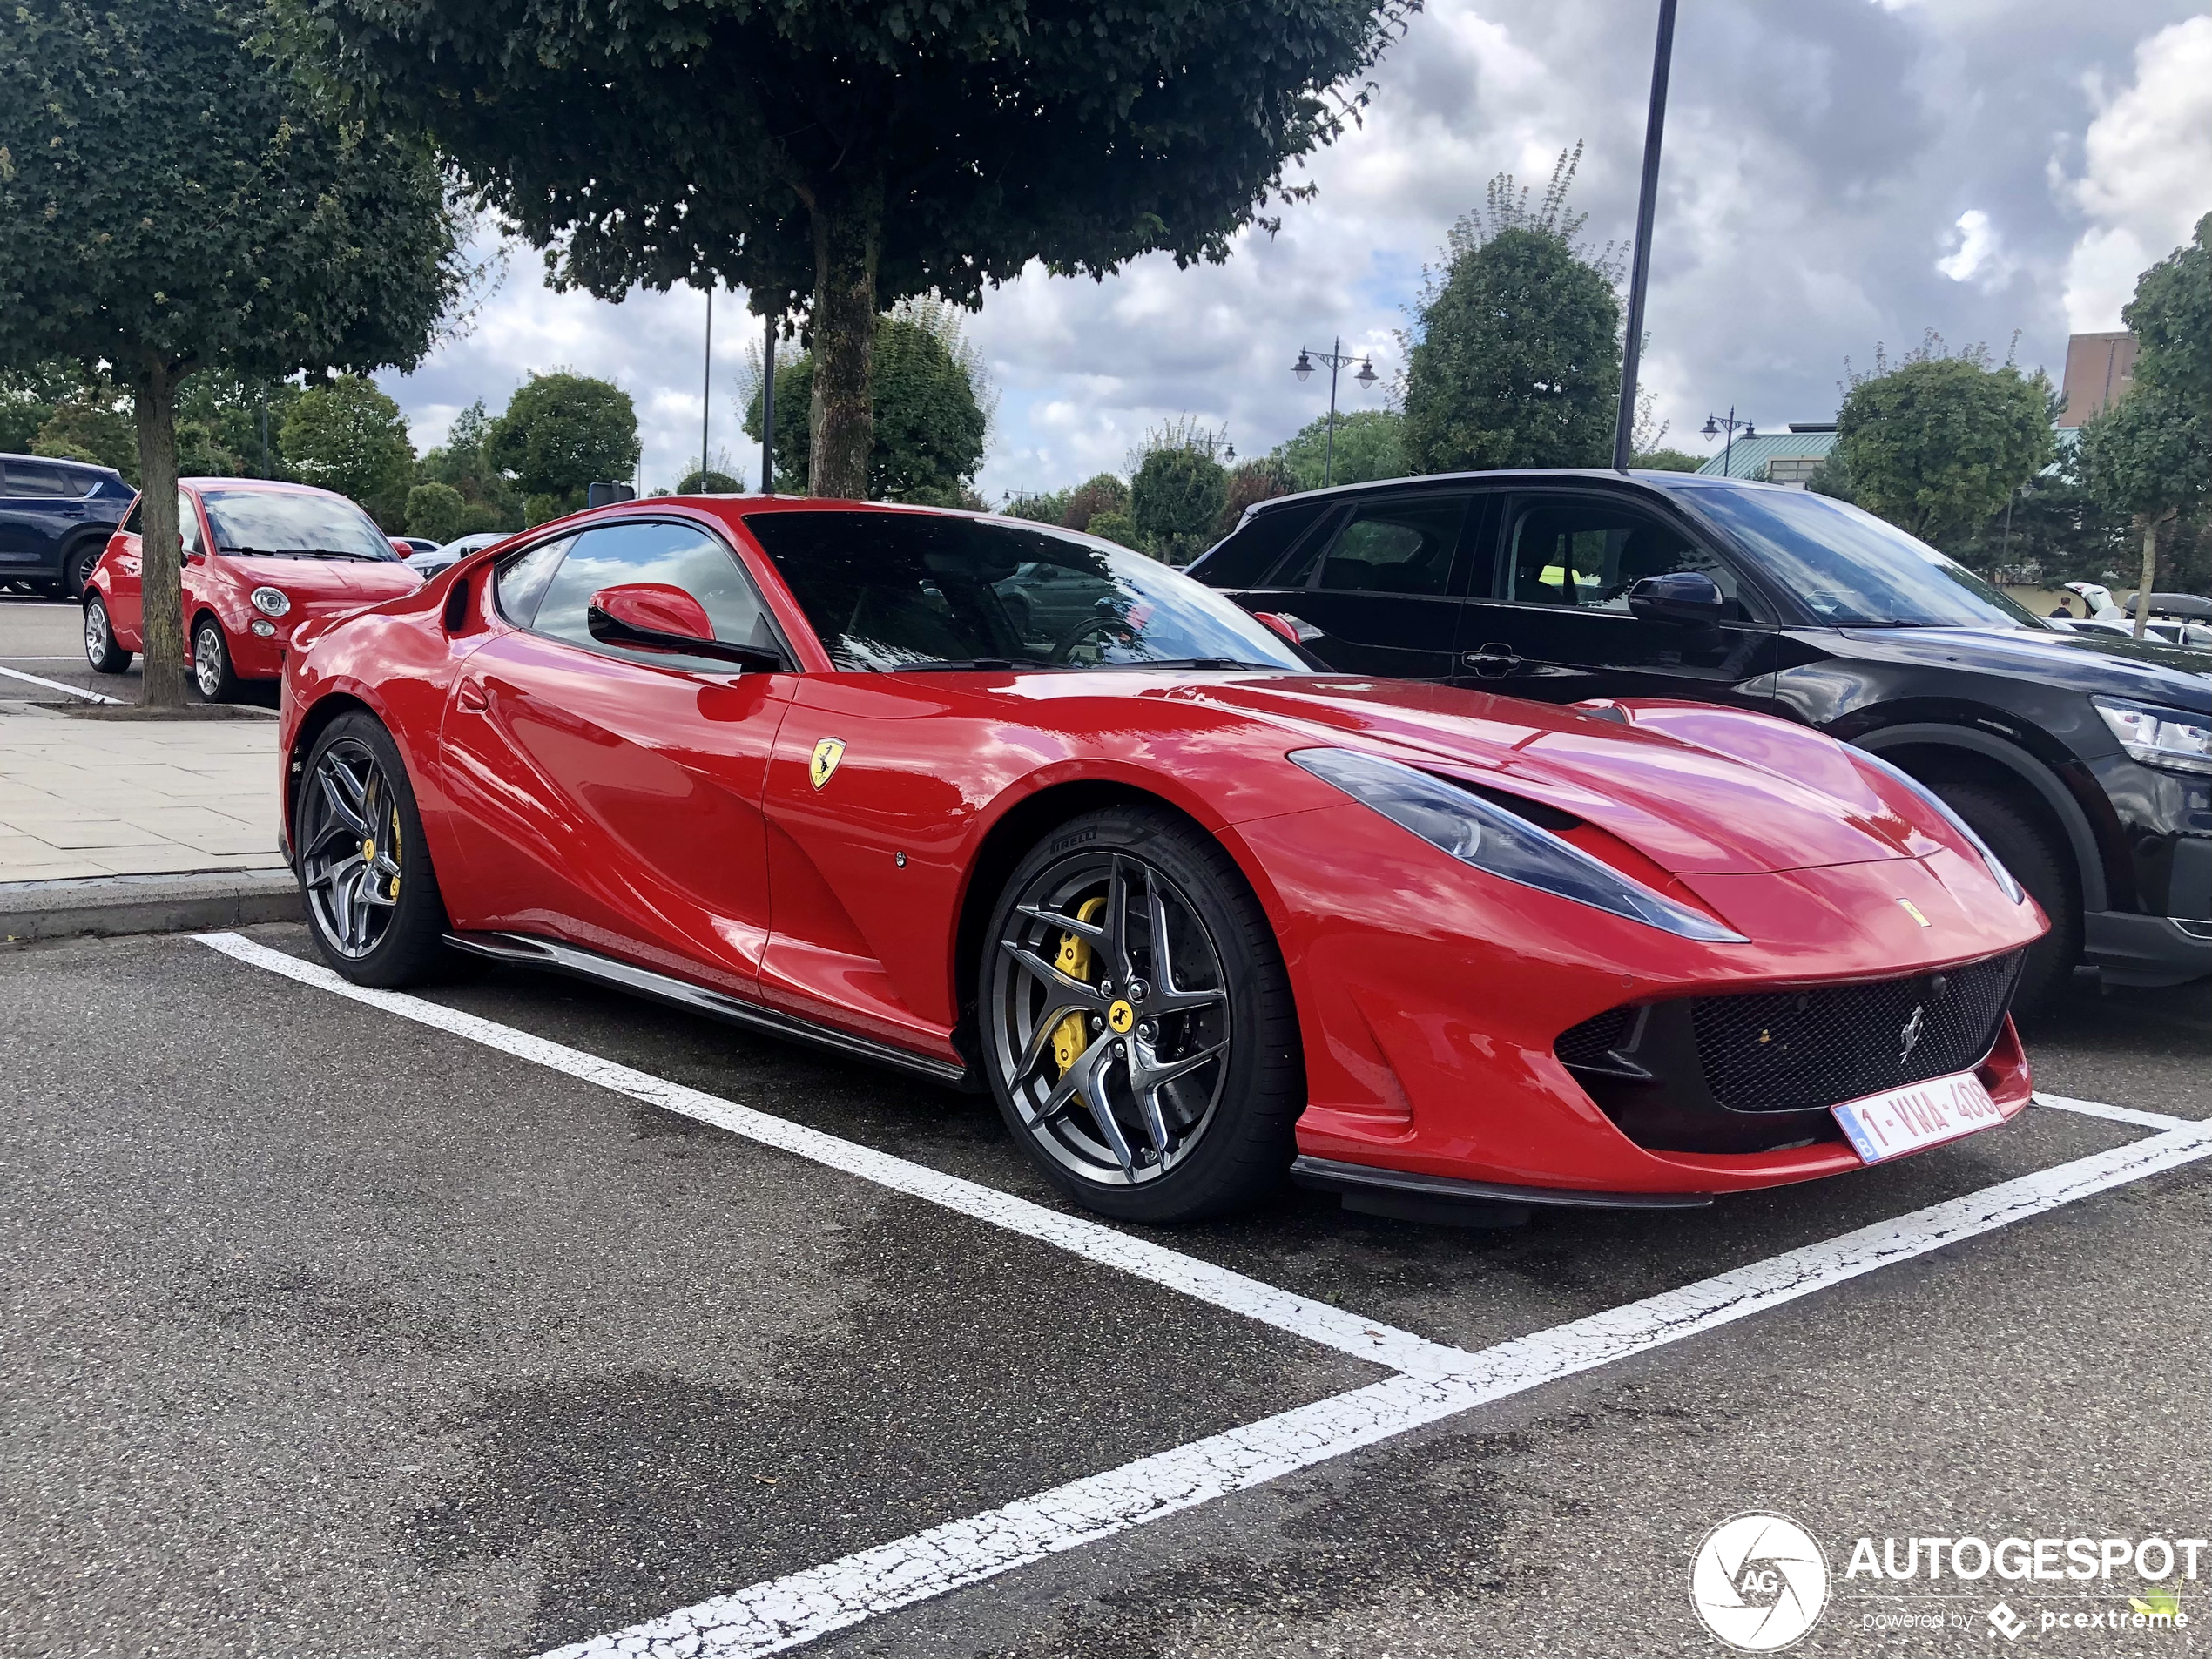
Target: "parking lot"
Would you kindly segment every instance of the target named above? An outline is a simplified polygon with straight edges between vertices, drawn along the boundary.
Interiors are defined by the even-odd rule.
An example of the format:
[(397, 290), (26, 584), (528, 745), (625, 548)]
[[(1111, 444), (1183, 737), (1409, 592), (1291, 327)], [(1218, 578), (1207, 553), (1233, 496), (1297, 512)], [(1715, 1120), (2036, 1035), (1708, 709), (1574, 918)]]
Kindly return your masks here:
[[(1075, 1217), (1028, 1171), (984, 1098), (953, 1095), (577, 983), (469, 963), (421, 998), (338, 991), (295, 927), (232, 934), (48, 942), (0, 953), (10, 1290), (0, 1651), (30, 1654), (755, 1654), (1211, 1656), (1717, 1653), (1685, 1589), (1691, 1554), (1716, 1521), (1752, 1508), (1794, 1518), (1826, 1552), (1830, 1600), (1804, 1653), (2077, 1651), (2094, 1645), (2042, 1615), (2127, 1608), (2130, 1581), (1894, 1582), (1844, 1569), (1858, 1538), (2202, 1535), (2212, 1467), (2202, 1379), (2212, 1371), (2210, 989), (2080, 995), (2067, 1018), (2028, 1035), (2045, 1090), (2118, 1113), (2044, 1105), (2004, 1129), (1853, 1177), (1680, 1212), (1541, 1214), (1523, 1230), (1471, 1232), (1359, 1217), (1294, 1190), (1245, 1219), (1149, 1235)], [(2097, 1652), (2195, 1651), (2196, 1629), (2098, 1630)], [(2010, 1644), (1985, 1619), (2001, 1596), (2024, 1624)], [(2182, 1611), (2212, 1613), (2202, 1580), (2175, 1583)]]

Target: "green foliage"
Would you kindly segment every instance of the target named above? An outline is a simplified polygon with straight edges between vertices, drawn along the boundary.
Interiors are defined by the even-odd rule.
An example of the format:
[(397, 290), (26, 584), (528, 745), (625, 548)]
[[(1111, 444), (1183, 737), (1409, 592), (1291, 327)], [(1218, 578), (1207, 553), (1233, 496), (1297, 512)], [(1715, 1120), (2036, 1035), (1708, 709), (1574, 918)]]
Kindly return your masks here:
[(1302, 487), (1291, 472), (1278, 459), (1273, 456), (1242, 462), (1229, 474), (1225, 504), (1212, 529), (1215, 540), (1232, 532), (1246, 509), (1258, 502), (1292, 493)]
[(2140, 384), (2128, 395), (2082, 426), (2074, 465), (2084, 487), (2107, 510), (2146, 523), (2199, 505), (2212, 491), (2212, 457), (2208, 457), (2207, 427), (2194, 409), (2168, 389)]
[(1529, 209), (1526, 187), (1515, 192), (1511, 174), (1499, 173), (1487, 187), (1486, 208), (1463, 216), (1448, 234), (1444, 271), (1430, 273), (1408, 343), (1403, 436), (1405, 459), (1413, 473), (1524, 467), (1599, 466), (1609, 461), (1618, 395), (1620, 314), (1610, 248), (1588, 253), (1577, 242), (1585, 219), (1565, 212), (1565, 201), (1581, 152), (1562, 154), (1539, 210)]
[[(248, 380), (219, 367), (195, 372), (179, 389), (178, 408), (180, 473), (283, 477), (287, 474), (277, 440), (285, 419), (305, 389), (294, 381)], [(186, 466), (182, 459), (188, 447), (195, 452), (195, 465)], [(263, 439), (265, 408), (266, 415), (266, 443)]]
[(1270, 458), (1283, 469), (1297, 489), (1321, 489), (1325, 482), (1345, 484), (1403, 476), (1406, 472), (1403, 416), (1387, 410), (1339, 411), (1335, 422), (1333, 466), (1328, 464), (1328, 420), (1325, 415), (1313, 421), (1272, 451)]
[(639, 449), (635, 408), (629, 395), (608, 381), (563, 371), (533, 376), (512, 395), (505, 413), (483, 428), (480, 447), (484, 462), (512, 479), (526, 497), (538, 497), (560, 509), (531, 518), (536, 523), (582, 505), (589, 482), (627, 481), (637, 469)]
[(1159, 442), (1144, 454), (1130, 483), (1130, 515), (1144, 550), (1169, 563), (1186, 564), (1207, 544), (1227, 502), (1228, 475), (1206, 446), (1188, 441)]
[(426, 537), (442, 544), (468, 533), (469, 503), (457, 489), (447, 484), (434, 482), (415, 484), (407, 494), (405, 513), (405, 534)]
[(1632, 455), (1630, 464), (1634, 469), (1682, 472), (1696, 472), (1702, 469), (1705, 458), (1672, 448), (1661, 448)]
[(607, 296), (714, 277), (745, 289), (767, 314), (792, 314), (804, 304), (823, 382), (813, 391), (821, 494), (864, 494), (875, 466), (868, 381), (876, 314), (887, 301), (934, 291), (963, 305), (1036, 260), (1055, 272), (1103, 273), (1143, 253), (1165, 250), (1182, 263), (1226, 259), (1234, 233), (1308, 186), (1282, 186), (1284, 167), (1341, 132), (1366, 95), (1353, 85), (1414, 10), (1413, 0), (1255, 0), (1243, 6), (1073, 3), (1044, 14), (1008, 0), (824, 8), (807, 0), (693, 0), (641, 7), (627, 0), (486, 0), (451, 7), (365, 0), (303, 0), (298, 8), (332, 72), (382, 110), (428, 126), (489, 206), (548, 254), (556, 279)]
[(2033, 566), (2046, 586), (2074, 580), (2102, 582), (2130, 562), (2128, 517), (2114, 514), (2074, 476), (2070, 456), (2061, 469), (2037, 475), (2015, 496), (2009, 517), (2001, 508), (1956, 549), (1955, 557), (1984, 575)]
[(113, 388), (87, 388), (59, 404), (37, 434), (31, 447), (34, 454), (87, 458), (120, 471), (127, 482), (137, 483), (138, 473), (136, 432), (131, 415), (118, 405)]
[(75, 362), (34, 362), (17, 368), (0, 368), (0, 453), (29, 454), (41, 428), (50, 420), (59, 404), (81, 392), (86, 381), (84, 369)]
[[(947, 506), (961, 505), (984, 452), (988, 420), (981, 395), (981, 362), (932, 308), (918, 307), (882, 317), (873, 334), (872, 378), (873, 438), (867, 473), (867, 498)], [(778, 489), (789, 493), (811, 492), (815, 356), (808, 352), (778, 368), (775, 457)], [(757, 440), (761, 431), (762, 400), (755, 385), (744, 429)]]
[(743, 486), (740, 481), (725, 473), (711, 469), (703, 471), (695, 470), (685, 476), (676, 486), (675, 493), (678, 495), (712, 494), (742, 494)]
[(2189, 406), (2208, 426), (2212, 428), (2212, 212), (2197, 222), (2192, 240), (2140, 276), (2132, 302), (2123, 310), (2123, 319), (2140, 343), (2135, 383), (2161, 389)]
[(442, 483), (456, 489), (467, 504), (462, 535), (490, 530), (516, 530), (524, 527), (524, 510), (522, 495), (484, 456), (484, 444), (491, 423), (481, 398), (455, 417), (444, 445), (432, 449), (418, 462), (416, 475), (421, 482)]
[(1088, 534), (1136, 550), (1143, 547), (1143, 538), (1134, 520), (1125, 512), (1109, 510), (1093, 514), (1085, 526)]
[(1842, 462), (1856, 503), (1934, 545), (1947, 548), (1961, 542), (2053, 459), (2049, 382), (2040, 372), (2025, 377), (2011, 361), (1993, 368), (1984, 347), (1950, 355), (1932, 331), (1924, 345), (1892, 368), (1878, 351), (1876, 374), (1854, 377), (1838, 415), (1834, 458)]
[(365, 376), (341, 375), (326, 385), (308, 389), (293, 403), (279, 435), (279, 446), (289, 467), (300, 481), (347, 496), (368, 509), (388, 529), (404, 523), (415, 458), (404, 421), (396, 403)]
[(1075, 491), (1071, 488), (1047, 493), (1017, 491), (1010, 496), (1001, 510), (1005, 516), (1055, 526), (1061, 525), (1067, 515), (1069, 501)]
[(1109, 473), (1100, 473), (1076, 488), (1071, 493), (1061, 523), (1067, 528), (1079, 531), (1088, 530), (1095, 516), (1108, 513), (1128, 516), (1130, 500), (1130, 486), (1120, 476)]

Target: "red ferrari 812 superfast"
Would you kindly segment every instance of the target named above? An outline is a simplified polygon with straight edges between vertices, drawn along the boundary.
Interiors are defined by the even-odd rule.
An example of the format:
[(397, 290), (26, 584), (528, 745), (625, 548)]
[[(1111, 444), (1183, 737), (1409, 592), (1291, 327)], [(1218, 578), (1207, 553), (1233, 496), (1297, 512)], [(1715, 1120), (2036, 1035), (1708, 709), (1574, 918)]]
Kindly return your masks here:
[(351, 981), (395, 987), (430, 973), (447, 948), (570, 972), (995, 1096), (1015, 1136), (1062, 1190), (1102, 1213), (1151, 1222), (1221, 1213), (1295, 1175), (1371, 1209), (1474, 1203), (1669, 1205), (1835, 1173), (2002, 1122), (2025, 1107), (2030, 1079), (2006, 1005), (2041, 914), (1973, 833), (1924, 788), (1878, 759), (1777, 718), (1690, 704), (1616, 702), (1575, 708), (1316, 671), (1287, 638), (1182, 575), (1112, 543), (1017, 520), (850, 502), (719, 496), (646, 500), (578, 515), (483, 550), (415, 590), (299, 630), (286, 659), (282, 732), (287, 837), (319, 950)]

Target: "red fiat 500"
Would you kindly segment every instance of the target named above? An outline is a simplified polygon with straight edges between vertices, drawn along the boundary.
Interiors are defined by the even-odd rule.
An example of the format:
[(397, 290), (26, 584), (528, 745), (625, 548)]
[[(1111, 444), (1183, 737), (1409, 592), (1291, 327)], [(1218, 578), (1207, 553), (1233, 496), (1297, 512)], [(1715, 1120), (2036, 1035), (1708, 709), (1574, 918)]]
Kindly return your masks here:
[[(197, 478), (179, 481), (179, 509), (184, 561), (181, 578), (187, 659), (202, 695), (218, 701), (235, 695), (243, 681), (276, 679), (281, 672), (285, 644), (300, 624), (414, 590), (421, 580), (398, 556), (391, 542), (357, 505), (340, 495), (305, 486), (257, 479)], [(85, 653), (96, 671), (120, 674), (143, 645), (141, 496), (110, 542), (84, 589)]]

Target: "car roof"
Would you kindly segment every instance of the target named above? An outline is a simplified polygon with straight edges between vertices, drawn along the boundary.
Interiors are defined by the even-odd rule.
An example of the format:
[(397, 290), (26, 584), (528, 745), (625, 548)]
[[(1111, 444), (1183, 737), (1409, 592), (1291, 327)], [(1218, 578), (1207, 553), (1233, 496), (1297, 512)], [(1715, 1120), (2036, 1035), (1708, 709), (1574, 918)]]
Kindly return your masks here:
[(1252, 511), (1261, 514), (1312, 501), (1356, 497), (1366, 493), (1456, 484), (1526, 484), (1593, 483), (1617, 487), (1625, 483), (1670, 490), (1677, 489), (1700, 489), (1794, 490), (1790, 487), (1741, 478), (1729, 478), (1661, 469), (1519, 469), (1449, 472), (1362, 482), (1271, 497), (1254, 504)]
[(50, 456), (10, 452), (0, 452), (0, 463), (22, 462), (43, 466), (52, 466), (76, 472), (89, 473), (120, 481), (121, 474), (116, 469), (101, 463), (81, 461), (67, 457)]

